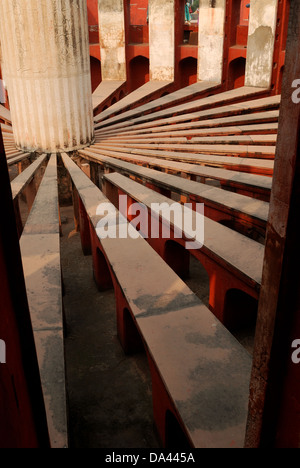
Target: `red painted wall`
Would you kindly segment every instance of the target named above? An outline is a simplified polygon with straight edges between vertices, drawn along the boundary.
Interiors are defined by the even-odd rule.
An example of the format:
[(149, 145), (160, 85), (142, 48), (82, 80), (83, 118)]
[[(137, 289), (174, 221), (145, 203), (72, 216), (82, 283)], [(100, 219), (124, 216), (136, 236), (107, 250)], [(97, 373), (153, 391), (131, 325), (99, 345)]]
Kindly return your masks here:
[(130, 0), (130, 24), (133, 25), (147, 25), (147, 16), (148, 0)]
[(287, 39), (288, 25), (290, 6), (290, 0), (281, 0), (278, 5), (277, 24), (275, 34), (275, 42), (273, 64), (272, 84), (272, 88), (275, 94), (281, 93), (282, 80), (282, 76), (284, 68), (286, 43)]
[(16, 224), (6, 160), (2, 139), (2, 134), (0, 129), (0, 196), (2, 203), (2, 216), (5, 221), (0, 223), (0, 337), (6, 344), (6, 363), (0, 363), (0, 448), (26, 448), (49, 447), (49, 440), (37, 361), (30, 317), (28, 307)]
[(243, 0), (241, 1), (240, 14), (240, 25), (247, 26), (248, 26), (249, 22), (249, 20), (250, 8), (247, 8), (246, 5), (250, 3), (250, 0)]
[(99, 43), (99, 33), (98, 12), (98, 0), (87, 0), (88, 14), (89, 33), (90, 43), (93, 44)]

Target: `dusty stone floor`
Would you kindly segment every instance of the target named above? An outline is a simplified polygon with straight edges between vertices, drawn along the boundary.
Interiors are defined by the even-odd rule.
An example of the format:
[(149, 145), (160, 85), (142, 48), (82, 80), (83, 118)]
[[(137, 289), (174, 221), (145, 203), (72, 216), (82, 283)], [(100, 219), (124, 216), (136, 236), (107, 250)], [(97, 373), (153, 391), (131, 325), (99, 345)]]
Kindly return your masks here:
[(73, 232), (73, 208), (61, 208), (63, 235), (61, 242), (62, 264), (65, 292), (64, 303), (67, 331), (65, 342), (66, 364), (69, 404), (70, 445), (74, 448), (155, 448), (159, 447), (153, 428), (151, 388), (151, 379), (145, 354), (125, 356), (117, 337), (114, 292), (99, 292), (94, 282), (92, 272), (92, 257), (83, 257), (79, 234)]

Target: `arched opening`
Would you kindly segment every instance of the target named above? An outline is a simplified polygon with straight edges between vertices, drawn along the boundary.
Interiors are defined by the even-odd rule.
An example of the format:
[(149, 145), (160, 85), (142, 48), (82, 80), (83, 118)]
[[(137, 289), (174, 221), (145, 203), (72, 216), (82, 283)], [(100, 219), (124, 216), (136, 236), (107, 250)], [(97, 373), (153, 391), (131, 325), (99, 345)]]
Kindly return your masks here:
[(189, 277), (190, 255), (189, 251), (184, 247), (177, 242), (172, 240), (168, 240), (165, 244), (164, 258), (166, 262), (182, 279), (186, 279)]
[(190, 450), (191, 446), (186, 435), (180, 425), (178, 421), (171, 411), (168, 410), (166, 413), (165, 426), (165, 434), (166, 442), (165, 444), (167, 449), (185, 449)]
[(182, 59), (179, 63), (179, 69), (181, 88), (188, 86), (197, 82), (197, 59), (193, 57), (188, 57), (184, 59)]
[(116, 97), (114, 97), (111, 102), (111, 106), (115, 104), (117, 101)]
[(91, 56), (90, 58), (91, 74), (92, 92), (94, 92), (102, 81), (101, 66), (101, 62), (97, 59), (96, 58)]
[(185, 281), (187, 285), (197, 296), (207, 307), (209, 307), (210, 289), (210, 278), (206, 270), (199, 260), (192, 255), (191, 256), (190, 261), (190, 265), (189, 278)]
[(99, 291), (105, 291), (113, 288), (113, 283), (111, 273), (109, 268), (105, 256), (98, 246), (96, 250), (96, 255), (93, 259), (93, 268), (94, 278), (97, 285)]
[(137, 56), (130, 61), (129, 68), (130, 92), (132, 92), (138, 88), (142, 86), (149, 81), (150, 76), (149, 73), (149, 59), (143, 56)]
[(144, 350), (144, 345), (138, 330), (135, 322), (129, 310), (126, 307), (123, 312), (123, 319), (124, 333), (126, 344), (126, 349), (124, 350), (127, 354), (131, 354), (145, 351)]
[(237, 289), (232, 289), (226, 292), (224, 311), (224, 324), (237, 339), (251, 352), (253, 347), (254, 338), (258, 306), (258, 300), (250, 296), (246, 293)]
[(123, 99), (125, 95), (124, 91), (122, 89), (119, 95), (119, 100)]
[(228, 83), (229, 89), (235, 89), (244, 86), (245, 82), (245, 78), (246, 60), (244, 57), (239, 57), (231, 62), (229, 66), (228, 79)]

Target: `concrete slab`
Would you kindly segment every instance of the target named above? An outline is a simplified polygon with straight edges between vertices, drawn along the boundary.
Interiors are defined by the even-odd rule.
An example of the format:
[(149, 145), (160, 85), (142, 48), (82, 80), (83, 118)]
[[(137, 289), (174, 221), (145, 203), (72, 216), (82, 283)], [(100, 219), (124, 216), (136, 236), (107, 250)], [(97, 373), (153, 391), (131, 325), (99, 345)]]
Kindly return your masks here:
[(198, 182), (193, 181), (169, 174), (164, 173), (151, 169), (143, 167), (123, 161), (119, 161), (113, 158), (106, 158), (102, 159), (99, 155), (99, 162), (104, 164), (113, 170), (119, 171), (123, 174), (132, 175), (146, 182), (150, 182), (157, 186), (182, 195), (197, 197), (202, 202), (209, 206), (214, 206), (224, 212), (229, 212), (234, 216), (244, 218), (246, 214), (251, 220), (254, 225), (257, 221), (260, 226), (266, 226), (269, 212), (269, 203), (248, 197), (235, 193), (230, 192)]
[[(157, 150), (163, 151), (164, 154), (167, 151), (204, 154), (215, 155), (224, 155), (249, 158), (268, 159), (274, 160), (275, 156), (275, 146), (254, 145), (218, 144), (199, 144), (195, 143), (195, 138), (185, 144), (159, 143), (158, 144), (151, 142), (147, 144), (138, 143), (133, 146), (131, 143), (123, 143), (114, 142), (108, 143), (104, 142), (94, 144), (98, 148), (104, 148), (117, 151), (119, 150), (132, 152), (142, 150), (148, 150), (149, 152)], [(94, 145), (90, 146), (93, 148)]]
[(105, 80), (100, 83), (100, 84), (94, 92), (92, 96), (93, 108), (94, 112), (96, 112), (99, 107), (109, 98), (124, 85), (126, 81), (114, 80)]
[[(204, 226), (205, 232), (203, 250), (210, 256), (218, 259), (219, 264), (225, 265), (238, 276), (242, 277), (256, 287), (260, 287), (262, 275), (264, 256), (264, 246), (220, 224), (205, 217), (204, 222)], [(174, 201), (120, 174), (114, 173), (105, 175), (104, 178), (112, 183), (139, 203), (144, 204), (149, 210), (155, 204), (160, 204), (165, 203), (169, 205), (175, 202)], [(197, 226), (195, 220), (196, 216), (195, 212), (192, 212), (194, 221), (193, 226)], [(170, 223), (176, 228), (176, 219)], [(187, 231), (186, 239), (189, 233)]]
[[(122, 118), (134, 114), (134, 110), (125, 111), (132, 106), (134, 106), (146, 98), (151, 100), (151, 96), (158, 91), (163, 90), (168, 87), (171, 83), (167, 81), (150, 81), (145, 84), (139, 88), (132, 92), (127, 96), (126, 96), (118, 102), (114, 104), (104, 111), (93, 120), (97, 123), (107, 119), (112, 115), (122, 112)], [(114, 119), (112, 118), (110, 121)]]
[(66, 370), (67, 375), (70, 441), (70, 448), (135, 449), (159, 449), (160, 445), (154, 432), (151, 384), (151, 377), (146, 355), (142, 353), (129, 356), (125, 356), (117, 336), (116, 317), (116, 308), (114, 291), (99, 292), (92, 276), (92, 257), (83, 256), (80, 241), (80, 234), (74, 232), (74, 217), (73, 206), (61, 208), (61, 213), (67, 223), (62, 225), (61, 254), (65, 293), (63, 300), (67, 327), (67, 334), (65, 338)]
[(7, 133), (9, 134), (13, 134), (13, 130), (11, 126), (10, 125), (2, 124), (0, 122), (1, 131), (2, 129), (3, 134)]
[(110, 124), (114, 123), (153, 112), (166, 107), (170, 107), (178, 104), (183, 101), (187, 101), (208, 90), (216, 87), (215, 83), (205, 81), (194, 84), (167, 95), (148, 103), (141, 105), (136, 108), (131, 110), (126, 110), (131, 104), (135, 105), (148, 95), (150, 96), (158, 90), (161, 90), (168, 87), (171, 83), (168, 81), (150, 81), (138, 89), (103, 113), (95, 118), (95, 123), (99, 123), (111, 115), (118, 112), (122, 111), (122, 115), (117, 116), (109, 119)]
[(32, 153), (20, 153), (20, 155), (9, 159), (7, 159), (7, 162), (8, 166), (11, 166), (27, 159), (30, 159), (32, 157)]
[(4, 106), (0, 104), (0, 122), (1, 120), (4, 124), (9, 125), (11, 124), (11, 115), (9, 110), (4, 107)]
[[(180, 413), (180, 418), (190, 439), (195, 447), (227, 447), (232, 446), (242, 447), (246, 425), (251, 367), (251, 358), (230, 334), (179, 278), (153, 250), (140, 235), (137, 239), (101, 239), (101, 245), (133, 316), (138, 329), (143, 338), (149, 357), (156, 367), (167, 393)], [(84, 190), (83, 203), (95, 228), (100, 218), (96, 213), (98, 204), (89, 205), (89, 200), (98, 201), (105, 200), (102, 194), (67, 156), (62, 156), (80, 195)], [(220, 413), (227, 416), (221, 419), (226, 424), (220, 424)], [(154, 391), (156, 386), (153, 381)]]
[(51, 448), (64, 448), (68, 446), (67, 416), (63, 328), (62, 286), (61, 281), (60, 246), (60, 235), (58, 205), (57, 164), (56, 155), (52, 155), (20, 240), (20, 244), (27, 294), (39, 365), (46, 411)]
[(121, 129), (103, 131), (99, 130), (95, 132), (96, 138), (112, 136), (122, 136), (137, 135), (151, 133), (160, 133), (174, 131), (189, 131), (189, 129), (205, 129), (203, 128), (212, 129), (224, 126), (225, 127), (230, 125), (245, 124), (254, 124), (260, 122), (278, 122), (279, 114), (278, 110), (273, 111), (260, 112), (256, 112), (252, 114), (238, 115), (204, 120), (188, 121), (184, 123), (171, 124), (167, 126), (162, 125), (154, 125), (150, 127), (139, 126), (139, 125), (131, 129), (130, 127)]
[(85, 150), (78, 153), (82, 156), (97, 161), (97, 157), (104, 162), (107, 157), (118, 159), (147, 167), (151, 167), (155, 169), (160, 169), (163, 171), (174, 171), (175, 174), (183, 173), (200, 177), (218, 180), (223, 184), (229, 187), (238, 188), (263, 197), (269, 199), (272, 186), (272, 178), (264, 176), (244, 173), (236, 171), (224, 169), (201, 166), (194, 164), (180, 163), (178, 162), (159, 159), (144, 158), (128, 154), (114, 153), (113, 155), (107, 152), (94, 150)]
[[(208, 137), (197, 136), (190, 138), (180, 136), (172, 135), (165, 133), (162, 138), (155, 137), (151, 138), (146, 138), (146, 137), (134, 140), (130, 140), (130, 144), (147, 144), (151, 143), (156, 145), (161, 143), (164, 144), (207, 144), (216, 145), (214, 144), (224, 145), (228, 144), (235, 145), (275, 145), (277, 140), (277, 135), (239, 135), (235, 136), (231, 135)], [(116, 139), (98, 139), (103, 144), (112, 144), (110, 145), (118, 144), (120, 140), (124, 143), (125, 140), (128, 145), (128, 139), (123, 139), (120, 138)]]
[(221, 127), (203, 129), (185, 130), (167, 130), (164, 132), (155, 132), (131, 134), (128, 135), (121, 133), (117, 135), (109, 137), (101, 136), (102, 135), (96, 136), (95, 143), (107, 140), (108, 139), (111, 141), (124, 141), (137, 143), (144, 139), (172, 138), (180, 139), (187, 141), (194, 137), (222, 137), (227, 135), (229, 136), (248, 135), (263, 136), (272, 135), (275, 139), (278, 129), (278, 123), (269, 123), (267, 124), (259, 124), (235, 126)]
[[(274, 168), (274, 160), (245, 157), (239, 157), (239, 154), (228, 156), (217, 155), (212, 149), (212, 153), (204, 154), (194, 154), (186, 152), (161, 150), (142, 149), (136, 147), (132, 148), (104, 146), (96, 144), (91, 147), (89, 151), (94, 151), (104, 155), (128, 160), (128, 155), (132, 155), (132, 158), (138, 161), (135, 157), (141, 156), (145, 158), (144, 162), (147, 163), (147, 158), (152, 158), (164, 160), (175, 161), (179, 163), (187, 163), (203, 165), (208, 165), (212, 167), (218, 167), (256, 174), (272, 176)], [(177, 169), (180, 169), (180, 164)]]
[(30, 182), (34, 176), (34, 175), (45, 161), (47, 157), (46, 153), (45, 155), (42, 155), (18, 176), (11, 182), (11, 186), (13, 199), (15, 199), (26, 187)]
[[(238, 115), (252, 112), (265, 111), (275, 109), (277, 110), (280, 104), (281, 96), (272, 96), (268, 98), (254, 99), (255, 93), (253, 90), (256, 88), (251, 88), (252, 92), (249, 91), (248, 97), (252, 95), (254, 100), (233, 104), (231, 102), (232, 100), (246, 98), (247, 95), (229, 92), (215, 96), (198, 100), (193, 102), (188, 105), (184, 105), (164, 110), (140, 117), (131, 119), (126, 121), (110, 125), (109, 121), (94, 125), (96, 130), (100, 128), (107, 131), (104, 127), (108, 127), (109, 131), (129, 127), (133, 126), (137, 129), (153, 127), (160, 125), (170, 125), (183, 122), (188, 122), (192, 120), (203, 120), (209, 118), (216, 118), (227, 117), (233, 115)], [(219, 96), (219, 100), (216, 100), (217, 96)]]

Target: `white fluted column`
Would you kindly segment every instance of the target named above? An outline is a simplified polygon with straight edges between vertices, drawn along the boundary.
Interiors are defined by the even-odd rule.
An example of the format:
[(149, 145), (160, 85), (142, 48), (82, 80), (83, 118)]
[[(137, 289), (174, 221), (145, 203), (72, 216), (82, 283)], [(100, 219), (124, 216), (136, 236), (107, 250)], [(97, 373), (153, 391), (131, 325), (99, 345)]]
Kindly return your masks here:
[(47, 152), (72, 151), (89, 145), (94, 137), (88, 32), (87, 9), (86, 0), (0, 0), (0, 40), (2, 48), (2, 65), (6, 84), (8, 89), (13, 127), (17, 146), (24, 151), (36, 151)]

